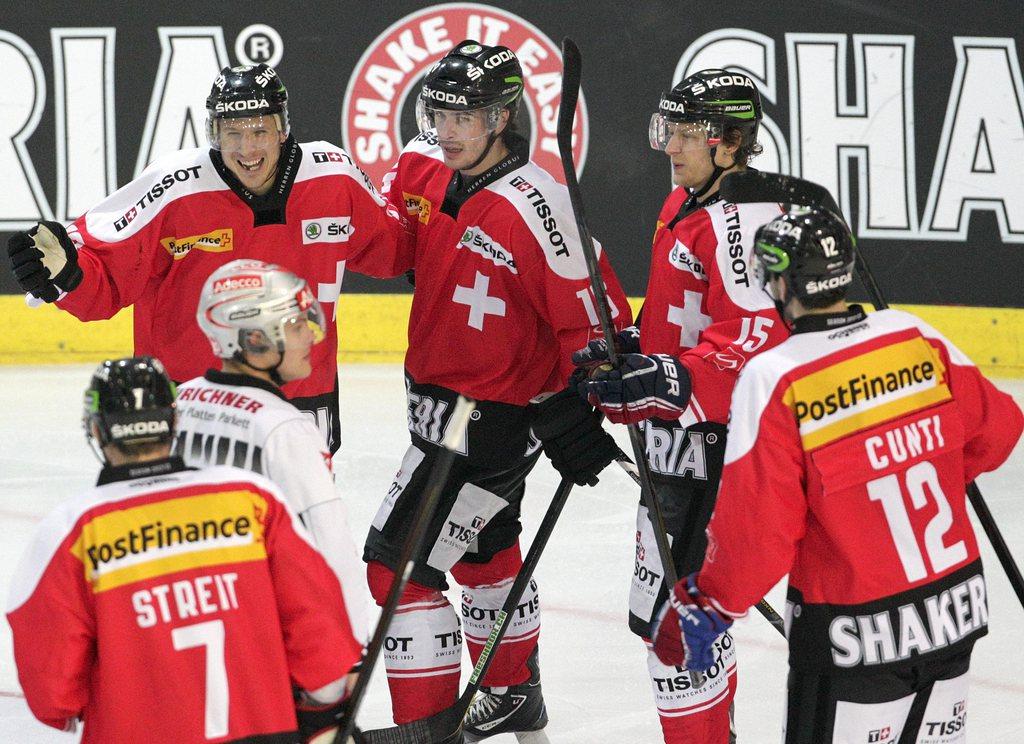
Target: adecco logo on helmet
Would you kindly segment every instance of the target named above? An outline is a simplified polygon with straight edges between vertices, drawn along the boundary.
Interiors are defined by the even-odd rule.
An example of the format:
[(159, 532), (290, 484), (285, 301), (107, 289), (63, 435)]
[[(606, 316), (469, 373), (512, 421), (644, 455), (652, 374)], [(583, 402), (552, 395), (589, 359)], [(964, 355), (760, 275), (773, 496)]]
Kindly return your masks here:
[(264, 286), (263, 278), (258, 275), (236, 275), (238, 276), (229, 277), (215, 281), (213, 285), (213, 294), (219, 294), (228, 291), (243, 289), (258, 289)]
[[(403, 107), (416, 92), (425, 71), (464, 39), (474, 39), (485, 45), (503, 45), (515, 52), (525, 73), (524, 110), (529, 113), (531, 136), (531, 158), (559, 182), (564, 182), (556, 141), (557, 114), (560, 100), (562, 67), (559, 47), (531, 23), (510, 12), (480, 3), (449, 3), (430, 7), (402, 17), (381, 33), (364, 52), (350, 78), (343, 103), (342, 132), (344, 145), (375, 183), (379, 184), (404, 147), (400, 129)], [(586, 156), (589, 134), (585, 100), (581, 91), (577, 107), (573, 134), (574, 152), (578, 172), (582, 172)], [(498, 53), (486, 61), (499, 65)]]

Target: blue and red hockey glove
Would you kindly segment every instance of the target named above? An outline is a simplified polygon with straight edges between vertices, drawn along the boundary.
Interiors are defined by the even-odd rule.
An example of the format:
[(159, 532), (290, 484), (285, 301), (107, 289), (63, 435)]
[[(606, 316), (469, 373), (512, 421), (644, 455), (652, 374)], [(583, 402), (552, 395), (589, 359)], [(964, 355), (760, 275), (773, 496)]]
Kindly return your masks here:
[(613, 422), (630, 424), (651, 418), (671, 420), (677, 419), (683, 414), (689, 401), (691, 390), (690, 376), (686, 368), (673, 356), (660, 354), (650, 356), (630, 353), (620, 357), (618, 369), (596, 368), (588, 377), (578, 384), (578, 392)]
[(732, 625), (733, 620), (713, 607), (708, 597), (697, 589), (695, 572), (677, 583), (658, 612), (652, 630), (652, 638), (656, 655), (663, 664), (701, 671), (708, 670), (715, 662), (714, 641)]

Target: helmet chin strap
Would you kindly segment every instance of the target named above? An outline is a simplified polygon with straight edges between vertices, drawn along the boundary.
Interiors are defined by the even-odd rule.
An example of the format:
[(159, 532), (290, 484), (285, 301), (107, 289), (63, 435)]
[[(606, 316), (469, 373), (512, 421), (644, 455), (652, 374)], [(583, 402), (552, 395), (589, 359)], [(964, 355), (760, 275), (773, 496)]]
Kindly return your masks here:
[(498, 132), (491, 132), (488, 136), (487, 144), (478, 158), (471, 164), (459, 170), (463, 172), (472, 170), (479, 166), (488, 155), (495, 142), (500, 135)]
[(711, 174), (707, 180), (699, 189), (690, 191), (691, 196), (696, 199), (699, 199), (709, 192), (716, 183), (722, 174), (736, 167), (736, 162), (734, 157), (732, 165), (725, 167), (719, 166), (716, 160), (717, 144), (709, 149), (709, 154), (713, 170)]
[(278, 369), (284, 360), (284, 352), (278, 349), (279, 359), (275, 364), (265, 368), (258, 367), (246, 359), (244, 351), (240, 350), (235, 352), (233, 359), (240, 364), (254, 370), (266, 373), (270, 376), (272, 382), (279, 387), (284, 385), (285, 382), (280, 375)]

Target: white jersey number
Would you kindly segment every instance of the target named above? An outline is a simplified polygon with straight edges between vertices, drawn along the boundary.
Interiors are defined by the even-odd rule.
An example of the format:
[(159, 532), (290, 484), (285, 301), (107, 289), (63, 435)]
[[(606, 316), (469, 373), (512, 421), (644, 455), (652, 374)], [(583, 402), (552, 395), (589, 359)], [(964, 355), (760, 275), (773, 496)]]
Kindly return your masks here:
[[(920, 510), (927, 505), (926, 485), (937, 506), (937, 512), (925, 528), (923, 539), (933, 574), (937, 574), (967, 558), (967, 548), (962, 540), (949, 546), (945, 545), (943, 537), (952, 525), (952, 513), (948, 500), (942, 490), (937, 471), (932, 463), (925, 461), (910, 467), (904, 474), (906, 489), (915, 510)], [(881, 503), (897, 551), (909, 582), (916, 582), (925, 578), (928, 574), (907, 510), (903, 496), (898, 473), (870, 481), (867, 486), (870, 499)]]
[(225, 631), (223, 620), (214, 620), (176, 628), (171, 632), (174, 649), (181, 650), (205, 647), (205, 738), (210, 740), (228, 735), (229, 701), (229, 691), (224, 649)]

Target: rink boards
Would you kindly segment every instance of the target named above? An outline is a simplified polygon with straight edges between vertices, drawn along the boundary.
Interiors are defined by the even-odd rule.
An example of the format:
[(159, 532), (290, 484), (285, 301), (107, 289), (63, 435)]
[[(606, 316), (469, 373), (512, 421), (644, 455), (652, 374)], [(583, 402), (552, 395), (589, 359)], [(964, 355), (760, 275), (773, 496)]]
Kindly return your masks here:
[[(4, 295), (0, 297), (0, 317), (5, 317), (7, 329), (0, 340), (0, 364), (42, 364), (85, 363), (131, 353), (131, 309), (124, 310), (110, 320), (84, 323), (53, 307), (28, 308), (20, 296)], [(1024, 309), (920, 305), (898, 305), (903, 309), (917, 314), (945, 335), (988, 373), (1000, 377), (1024, 377)], [(338, 310), (340, 357), (345, 363), (384, 363), (401, 361), (407, 346), (406, 328), (412, 296), (408, 294), (352, 294), (341, 294)], [(642, 298), (630, 298), (636, 314)]]

